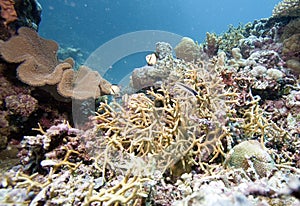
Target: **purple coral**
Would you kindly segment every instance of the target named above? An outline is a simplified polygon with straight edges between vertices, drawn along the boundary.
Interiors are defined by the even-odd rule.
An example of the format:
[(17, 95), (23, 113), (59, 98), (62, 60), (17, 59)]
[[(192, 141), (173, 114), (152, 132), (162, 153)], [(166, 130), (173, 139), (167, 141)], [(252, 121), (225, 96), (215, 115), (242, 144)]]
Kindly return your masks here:
[(8, 96), (5, 98), (6, 108), (15, 114), (20, 115), (24, 117), (28, 117), (30, 116), (32, 112), (36, 111), (38, 107), (38, 101), (34, 98), (31, 96), (27, 94), (20, 94), (18, 95), (12, 95)]
[(88, 162), (89, 159), (84, 146), (81, 142), (81, 130), (76, 129), (71, 127), (66, 121), (58, 124), (51, 127), (44, 132), (41, 127), (36, 129), (42, 133), (35, 136), (25, 136), (21, 143), (21, 150), (18, 155), (22, 164), (24, 165), (24, 171), (32, 171), (30, 172), (38, 171), (42, 169), (40, 163), (41, 161), (46, 159), (57, 160), (63, 158), (65, 155), (67, 150), (73, 150), (79, 153), (79, 159), (87, 160)]

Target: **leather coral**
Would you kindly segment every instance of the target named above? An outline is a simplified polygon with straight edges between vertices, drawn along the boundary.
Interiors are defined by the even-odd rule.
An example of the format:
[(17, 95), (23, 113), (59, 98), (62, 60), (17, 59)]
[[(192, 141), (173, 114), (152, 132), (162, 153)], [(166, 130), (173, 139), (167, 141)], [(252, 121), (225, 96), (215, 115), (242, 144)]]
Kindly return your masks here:
[(114, 94), (114, 86), (106, 80), (97, 72), (92, 70), (86, 66), (80, 66), (78, 71), (70, 70), (64, 71), (62, 79), (58, 85), (57, 89), (59, 93), (63, 96), (70, 97), (77, 99), (97, 98), (102, 95), (110, 94)]
[(37, 33), (33, 30), (29, 28), (25, 27), (21, 27), (18, 31), (18, 35), (12, 37), (7, 41), (0, 43), (0, 52), (3, 58), (7, 61), (11, 63), (20, 63), (17, 69), (17, 74), (19, 79), (23, 82), (29, 85), (34, 86), (43, 86), (47, 84), (52, 85), (57, 84), (61, 79), (63, 71), (72, 67), (68, 62), (60, 63), (57, 58), (57, 54), (58, 46), (56, 42), (39, 37)]
[[(90, 85), (92, 82), (88, 79), (85, 81), (78, 81), (78, 72), (73, 70), (73, 60), (68, 59), (63, 62), (60, 62), (57, 57), (58, 45), (55, 41), (43, 39), (38, 34), (38, 33), (31, 29), (26, 27), (21, 27), (18, 31), (18, 35), (13, 36), (7, 41), (0, 42), (0, 53), (3, 59), (10, 63), (15, 63), (19, 64), (17, 71), (17, 77), (23, 82), (34, 87), (41, 86), (53, 85), (57, 86), (58, 93), (64, 97), (78, 98), (81, 99), (92, 97), (94, 98), (101, 95), (109, 94), (109, 89), (107, 91), (103, 90), (99, 90), (101, 82), (105, 81), (105, 88), (109, 88), (112, 87), (110, 83), (100, 77), (100, 75), (93, 79), (98, 82), (92, 81), (95, 85), (96, 91), (92, 93), (88, 91), (80, 90), (81, 96), (78, 95), (73, 92), (75, 83), (86, 83)], [(92, 71), (90, 71), (91, 75)]]

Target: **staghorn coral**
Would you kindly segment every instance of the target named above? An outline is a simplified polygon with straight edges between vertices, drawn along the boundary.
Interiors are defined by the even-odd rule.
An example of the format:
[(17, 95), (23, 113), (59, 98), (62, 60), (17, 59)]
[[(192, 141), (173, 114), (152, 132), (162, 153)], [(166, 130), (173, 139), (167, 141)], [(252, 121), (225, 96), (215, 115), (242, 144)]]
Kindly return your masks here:
[(141, 202), (141, 199), (147, 197), (147, 193), (143, 192), (143, 188), (142, 184), (145, 184), (145, 182), (149, 182), (151, 180), (148, 178), (144, 178), (140, 176), (136, 176), (130, 177), (130, 173), (123, 176), (120, 182), (120, 180), (113, 182), (111, 187), (107, 188), (101, 188), (99, 192), (97, 192), (93, 191), (93, 185), (89, 186), (89, 191), (86, 198), (85, 199), (84, 205), (90, 205), (94, 202), (101, 202), (99, 203), (105, 202), (105, 204), (110, 205), (114, 204), (115, 205), (120, 205), (118, 204), (125, 205), (123, 204), (130, 205), (138, 205), (139, 202)]
[(280, 2), (274, 7), (272, 14), (272, 16), (276, 17), (289, 16), (299, 16), (300, 14), (300, 4), (299, 0), (284, 0)]
[[(219, 147), (221, 139), (224, 139), (227, 133), (222, 130), (220, 121), (224, 118), (226, 105), (234, 102), (235, 92), (224, 91), (221, 80), (214, 72), (214, 65), (204, 65), (200, 64), (196, 66), (192, 64), (186, 64), (185, 67), (181, 67), (182, 71), (177, 71), (177, 74), (180, 79), (176, 79), (170, 75), (166, 81), (168, 84), (157, 90), (150, 90), (145, 94), (141, 93), (130, 95), (124, 99), (123, 106), (116, 103), (109, 104), (105, 103), (100, 104), (98, 114), (95, 118), (96, 124), (99, 130), (103, 132), (106, 138), (103, 144), (108, 145), (145, 158), (149, 155), (153, 155), (157, 162), (155, 168), (163, 172), (170, 168), (174, 172), (178, 166), (184, 168), (181, 172), (188, 170), (189, 155), (197, 160), (192, 164), (201, 165), (202, 161), (214, 160), (223, 150)], [(183, 81), (185, 84), (173, 82), (171, 81)], [(182, 162), (177, 165), (177, 163), (181, 158)]]

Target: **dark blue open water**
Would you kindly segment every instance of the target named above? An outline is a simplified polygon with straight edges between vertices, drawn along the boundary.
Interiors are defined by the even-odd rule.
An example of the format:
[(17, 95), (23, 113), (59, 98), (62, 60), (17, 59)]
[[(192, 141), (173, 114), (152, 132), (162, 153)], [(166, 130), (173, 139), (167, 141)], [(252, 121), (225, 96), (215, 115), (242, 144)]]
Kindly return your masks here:
[[(126, 33), (143, 30), (157, 30), (171, 32), (183, 36), (188, 36), (199, 42), (204, 41), (206, 32), (215, 32), (219, 34), (227, 30), (229, 24), (236, 26), (240, 23), (246, 23), (254, 20), (271, 16), (273, 8), (280, 0), (269, 0), (265, 1), (259, 0), (146, 0), (122, 0), (118, 1), (110, 0), (39, 0), (43, 8), (42, 19), (39, 32), (41, 36), (54, 40), (65, 47), (71, 46), (78, 48), (87, 55), (95, 50), (105, 43), (114, 38)], [(131, 54), (115, 62), (105, 75), (110, 81), (116, 83), (133, 68), (143, 66), (145, 63), (144, 57), (146, 53)], [(153, 50), (155, 49), (155, 45), (153, 45)]]

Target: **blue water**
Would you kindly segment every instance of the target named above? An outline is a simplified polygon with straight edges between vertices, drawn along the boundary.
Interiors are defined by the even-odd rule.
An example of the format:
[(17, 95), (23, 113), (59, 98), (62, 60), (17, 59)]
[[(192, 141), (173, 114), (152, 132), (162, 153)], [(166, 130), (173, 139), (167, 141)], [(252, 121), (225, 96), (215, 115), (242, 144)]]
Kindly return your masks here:
[[(40, 35), (46, 38), (55, 40), (61, 45), (79, 48), (84, 52), (90, 53), (94, 51), (102, 45), (112, 39), (126, 33), (143, 30), (157, 30), (171, 32), (183, 36), (188, 36), (199, 42), (204, 41), (206, 32), (215, 32), (219, 34), (227, 30), (229, 23), (236, 26), (240, 23), (252, 22), (256, 19), (265, 18), (271, 16), (273, 8), (280, 0), (270, 0), (266, 1), (258, 0), (147, 0), (119, 0), (121, 1), (108, 0), (39, 0), (43, 8), (42, 16), (42, 20), (39, 31)], [(119, 59), (112, 65), (105, 75), (110, 81), (117, 82), (129, 71), (136, 67), (144, 66), (145, 61), (141, 54), (135, 56), (129, 53), (128, 57)], [(155, 44), (152, 49), (155, 50)]]

